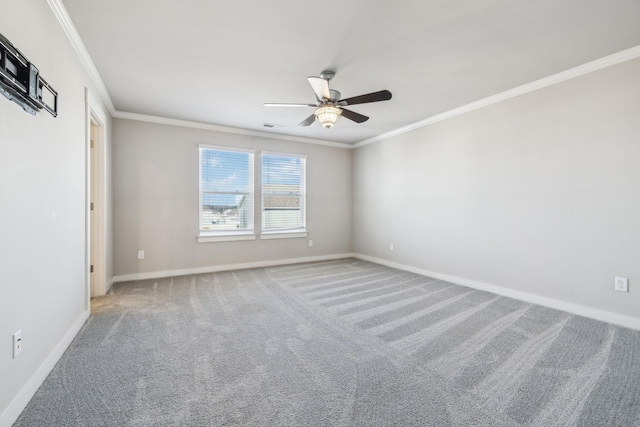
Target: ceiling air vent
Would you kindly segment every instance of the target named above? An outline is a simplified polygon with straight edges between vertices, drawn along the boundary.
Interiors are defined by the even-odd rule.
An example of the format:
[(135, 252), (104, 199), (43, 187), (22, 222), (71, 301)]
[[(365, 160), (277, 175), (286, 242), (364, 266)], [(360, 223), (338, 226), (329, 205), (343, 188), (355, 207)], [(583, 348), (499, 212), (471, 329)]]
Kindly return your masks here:
[(263, 125), (261, 125), (265, 128), (272, 129), (284, 129), (288, 126), (274, 124), (268, 123), (263, 123)]

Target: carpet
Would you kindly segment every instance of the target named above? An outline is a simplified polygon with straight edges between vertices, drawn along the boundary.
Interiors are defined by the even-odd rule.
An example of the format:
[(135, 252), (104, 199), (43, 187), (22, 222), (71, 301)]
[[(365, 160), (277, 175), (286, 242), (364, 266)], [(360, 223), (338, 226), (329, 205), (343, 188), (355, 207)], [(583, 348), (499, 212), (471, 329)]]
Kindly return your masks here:
[(158, 279), (114, 284), (109, 295), (92, 300), (92, 315), (19, 418), (14, 426), (495, 426), (640, 426), (640, 332), (356, 259), (339, 260)]

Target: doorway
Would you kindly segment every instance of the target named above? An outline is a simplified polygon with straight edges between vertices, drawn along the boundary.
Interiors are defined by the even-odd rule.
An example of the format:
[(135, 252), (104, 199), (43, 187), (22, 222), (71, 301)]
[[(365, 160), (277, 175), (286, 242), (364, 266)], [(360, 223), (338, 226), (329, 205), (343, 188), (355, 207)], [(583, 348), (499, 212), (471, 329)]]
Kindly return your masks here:
[(106, 200), (106, 119), (104, 114), (89, 91), (85, 88), (86, 112), (86, 199), (87, 203), (86, 210), (86, 310), (90, 310), (90, 301), (92, 297), (105, 295), (107, 290), (106, 269), (106, 242), (105, 221), (107, 209)]

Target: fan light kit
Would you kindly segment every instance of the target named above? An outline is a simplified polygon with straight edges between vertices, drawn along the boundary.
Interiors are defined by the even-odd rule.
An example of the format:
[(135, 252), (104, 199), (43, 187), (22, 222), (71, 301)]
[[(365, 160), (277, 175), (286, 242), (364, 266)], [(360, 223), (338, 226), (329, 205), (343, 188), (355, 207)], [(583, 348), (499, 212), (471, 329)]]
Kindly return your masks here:
[(324, 128), (330, 128), (340, 119), (342, 111), (338, 108), (333, 105), (327, 104), (317, 109), (314, 114), (317, 120), (321, 123)]
[(341, 100), (341, 96), (340, 92), (329, 88), (329, 81), (335, 76), (335, 72), (330, 70), (326, 70), (321, 73), (321, 77), (307, 77), (316, 97), (316, 104), (268, 103), (262, 105), (269, 107), (312, 107), (316, 108), (315, 112), (299, 124), (299, 126), (309, 126), (316, 120), (325, 128), (331, 128), (342, 116), (357, 123), (363, 123), (370, 118), (342, 107), (367, 103), (390, 100), (393, 97), (390, 91), (384, 90)]

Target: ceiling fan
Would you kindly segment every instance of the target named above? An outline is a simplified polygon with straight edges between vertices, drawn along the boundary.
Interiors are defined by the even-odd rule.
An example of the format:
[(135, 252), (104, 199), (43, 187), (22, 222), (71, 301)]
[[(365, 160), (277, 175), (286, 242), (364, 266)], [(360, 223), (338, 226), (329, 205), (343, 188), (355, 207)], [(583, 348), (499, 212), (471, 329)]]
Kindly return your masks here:
[(335, 76), (335, 72), (330, 70), (326, 70), (322, 72), (320, 77), (307, 77), (316, 97), (316, 104), (276, 103), (264, 103), (263, 105), (269, 107), (316, 107), (315, 112), (299, 124), (299, 126), (309, 126), (317, 119), (324, 128), (331, 128), (342, 116), (357, 123), (363, 123), (370, 118), (342, 107), (367, 103), (390, 100), (392, 97), (391, 91), (385, 90), (340, 100), (341, 93), (337, 90), (329, 89), (329, 81)]

